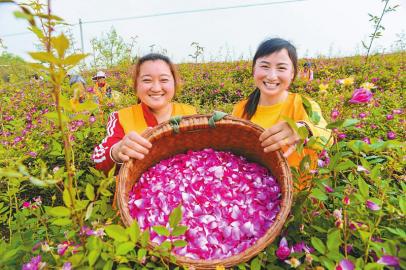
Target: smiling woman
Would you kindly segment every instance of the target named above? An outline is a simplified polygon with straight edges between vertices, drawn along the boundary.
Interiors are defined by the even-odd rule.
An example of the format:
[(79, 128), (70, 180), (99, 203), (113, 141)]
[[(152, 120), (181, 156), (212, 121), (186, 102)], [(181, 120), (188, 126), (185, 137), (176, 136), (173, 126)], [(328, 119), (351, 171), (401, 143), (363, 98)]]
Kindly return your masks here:
[(302, 151), (297, 151), (296, 146), (301, 140), (297, 131), (289, 125), (285, 118), (289, 118), (297, 123), (298, 127), (306, 127), (308, 131), (309, 136), (319, 137), (324, 137), (326, 142), (330, 137), (330, 131), (324, 128), (328, 125), (321, 115), (321, 111), (318, 104), (310, 100), (311, 111), (317, 113), (320, 117), (318, 123), (313, 123), (310, 119), (309, 112), (305, 110), (304, 99), (298, 94), (290, 93), (288, 90), (297, 73), (297, 55), (295, 47), (287, 41), (279, 38), (274, 38), (262, 42), (258, 48), (253, 60), (252, 72), (254, 81), (256, 88), (250, 95), (248, 99), (236, 104), (232, 115), (248, 119), (266, 129), (259, 138), (263, 147), (265, 152), (275, 151), (281, 149), (284, 151), (284, 156), (288, 158), (289, 165), (295, 167), (299, 167), (300, 162), (306, 155), (310, 155), (310, 168), (314, 169), (316, 165), (317, 155), (315, 151), (311, 149), (305, 149)]
[(115, 163), (119, 165), (132, 158), (139, 159), (143, 159), (148, 153), (151, 147), (151, 143), (139, 135), (149, 127), (153, 127), (165, 121), (169, 120), (171, 116), (180, 115), (191, 115), (196, 113), (195, 108), (189, 105), (171, 102), (180, 84), (179, 76), (174, 65), (169, 58), (163, 55), (154, 53), (146, 55), (139, 60), (134, 68), (133, 78), (134, 82), (134, 87), (140, 103), (120, 110), (111, 114), (107, 126), (107, 136), (103, 139), (102, 143), (95, 147), (92, 157), (97, 169), (107, 172), (112, 169)]

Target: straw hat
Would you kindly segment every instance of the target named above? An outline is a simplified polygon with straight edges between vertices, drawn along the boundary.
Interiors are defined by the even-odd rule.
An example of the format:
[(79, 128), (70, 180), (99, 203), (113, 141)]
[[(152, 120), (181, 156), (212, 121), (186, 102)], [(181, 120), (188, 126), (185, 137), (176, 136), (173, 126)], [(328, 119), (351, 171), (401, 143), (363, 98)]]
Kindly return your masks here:
[(106, 76), (105, 72), (101, 71), (98, 71), (96, 75), (92, 77), (92, 80), (97, 80), (99, 78), (106, 78)]

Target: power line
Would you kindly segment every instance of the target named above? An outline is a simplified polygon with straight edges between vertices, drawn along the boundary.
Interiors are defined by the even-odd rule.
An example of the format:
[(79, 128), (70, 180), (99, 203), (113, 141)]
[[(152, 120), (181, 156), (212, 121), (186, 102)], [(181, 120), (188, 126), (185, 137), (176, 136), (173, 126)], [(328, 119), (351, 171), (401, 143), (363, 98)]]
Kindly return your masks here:
[[(107, 22), (130, 20), (157, 17), (175, 15), (188, 14), (195, 13), (208, 12), (222, 10), (228, 10), (233, 9), (244, 8), (264, 6), (280, 4), (286, 4), (296, 2), (301, 2), (309, 0), (288, 0), (284, 1), (278, 1), (262, 3), (250, 4), (222, 7), (212, 8), (208, 8), (192, 10), (170, 12), (151, 14), (136, 16), (128, 17), (116, 18), (101, 20), (86, 21), (82, 21), (82, 24), (89, 24)], [(0, 37), (7, 37), (23, 35), (31, 34), (31, 32), (23, 32), (19, 33), (15, 33), (3, 35)], [(80, 24), (76, 23), (74, 24), (70, 24), (70, 26), (75, 26)]]
[(136, 16), (129, 17), (115, 18), (103, 20), (85, 21), (81, 22), (84, 24), (88, 24), (106, 22), (118, 21), (127, 20), (147, 18), (173, 15), (188, 14), (194, 13), (207, 12), (221, 10), (236, 9), (241, 8), (254, 7), (271, 5), (298, 2), (309, 1), (307, 0), (289, 0), (285, 1), (282, 1), (262, 3), (250, 4), (241, 5), (224, 7), (211, 8), (207, 8), (194, 10), (190, 10), (170, 12), (152, 14)]

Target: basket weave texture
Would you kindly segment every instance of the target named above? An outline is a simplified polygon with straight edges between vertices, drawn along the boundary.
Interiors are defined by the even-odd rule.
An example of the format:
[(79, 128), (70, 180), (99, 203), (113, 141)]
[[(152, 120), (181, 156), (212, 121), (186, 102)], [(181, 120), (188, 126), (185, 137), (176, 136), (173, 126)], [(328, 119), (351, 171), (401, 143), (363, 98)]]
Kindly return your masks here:
[[(129, 193), (140, 177), (145, 171), (160, 161), (189, 150), (201, 150), (205, 148), (210, 148), (221, 151), (230, 151), (238, 155), (245, 156), (248, 160), (259, 163), (269, 169), (278, 182), (281, 189), (282, 197), (280, 207), (281, 209), (274, 222), (265, 234), (253, 245), (241, 253), (223, 259), (205, 260), (198, 260), (172, 254), (176, 257), (176, 264), (184, 266), (192, 266), (196, 269), (215, 269), (217, 265), (231, 267), (249, 260), (260, 252), (271, 243), (279, 235), (291, 209), (293, 192), (292, 178), (290, 170), (286, 160), (279, 151), (264, 153), (259, 141), (259, 136), (265, 130), (249, 121), (230, 116), (226, 116), (215, 123), (215, 127), (208, 126), (211, 114), (203, 115), (184, 116), (179, 125), (179, 132), (175, 133), (172, 125), (168, 122), (163, 123), (143, 133), (142, 136), (149, 140), (153, 146), (143, 160), (131, 160), (123, 164), (120, 170), (117, 194), (117, 201), (123, 223), (129, 227), (133, 221), (128, 208)], [(149, 243), (150, 248), (155, 244)]]

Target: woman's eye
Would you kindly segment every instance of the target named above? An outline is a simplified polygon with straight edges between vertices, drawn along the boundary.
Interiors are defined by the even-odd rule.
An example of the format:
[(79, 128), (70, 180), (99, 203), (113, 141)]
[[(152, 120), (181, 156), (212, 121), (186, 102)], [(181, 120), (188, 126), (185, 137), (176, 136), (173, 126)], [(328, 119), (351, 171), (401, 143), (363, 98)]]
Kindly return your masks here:
[(149, 79), (145, 79), (143, 80), (142, 81), (142, 82), (147, 83), (151, 82), (151, 80)]
[(164, 83), (168, 82), (170, 80), (166, 79), (162, 79), (161, 82)]

